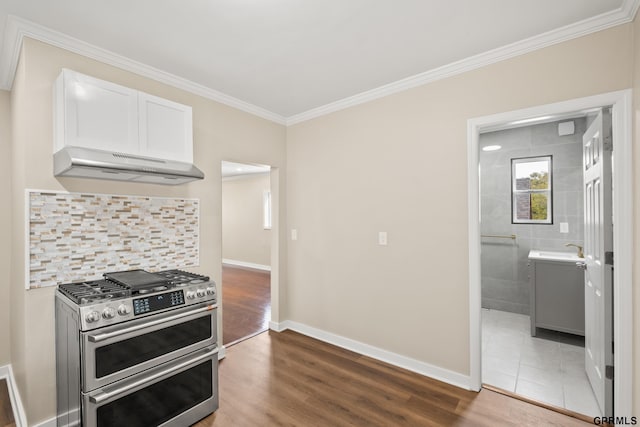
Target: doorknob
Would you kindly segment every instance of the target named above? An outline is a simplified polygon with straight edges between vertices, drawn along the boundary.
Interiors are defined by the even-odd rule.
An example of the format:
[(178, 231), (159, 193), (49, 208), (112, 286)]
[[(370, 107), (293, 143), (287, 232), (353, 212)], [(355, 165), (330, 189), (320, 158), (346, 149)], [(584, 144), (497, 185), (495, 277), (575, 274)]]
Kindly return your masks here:
[(576, 262), (575, 264), (578, 269), (585, 270), (587, 269), (587, 264), (584, 262), (579, 261), (581, 262)]

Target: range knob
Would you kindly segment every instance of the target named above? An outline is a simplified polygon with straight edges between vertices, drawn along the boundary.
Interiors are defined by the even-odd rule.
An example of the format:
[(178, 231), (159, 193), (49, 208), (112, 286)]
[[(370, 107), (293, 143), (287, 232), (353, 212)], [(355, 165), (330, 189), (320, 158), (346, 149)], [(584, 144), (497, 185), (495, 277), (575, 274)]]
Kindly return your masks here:
[(124, 316), (130, 313), (131, 311), (130, 307), (124, 304), (121, 304), (118, 308), (118, 314)]
[(210, 287), (206, 288), (206, 293), (209, 295), (215, 295), (216, 293), (215, 288), (213, 287)]
[(102, 313), (102, 317), (105, 319), (113, 319), (116, 315), (116, 310), (110, 307), (108, 307), (104, 309)]
[(196, 295), (196, 292), (194, 291), (188, 291), (186, 294), (186, 298), (189, 299), (195, 299)]
[(100, 321), (100, 314), (96, 311), (92, 311), (86, 315), (86, 319), (87, 323), (93, 323), (98, 321), (99, 319)]
[(206, 294), (206, 293), (205, 289), (198, 289), (197, 292), (197, 296), (200, 298), (204, 297)]

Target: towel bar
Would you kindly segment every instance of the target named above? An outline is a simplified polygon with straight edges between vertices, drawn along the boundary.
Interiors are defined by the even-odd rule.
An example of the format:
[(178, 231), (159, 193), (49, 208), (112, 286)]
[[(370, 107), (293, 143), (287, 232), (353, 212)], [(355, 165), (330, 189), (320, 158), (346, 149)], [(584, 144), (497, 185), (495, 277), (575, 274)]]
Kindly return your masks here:
[(516, 240), (516, 235), (514, 234), (510, 234), (512, 235), (481, 235), (481, 237), (492, 238), (500, 238)]

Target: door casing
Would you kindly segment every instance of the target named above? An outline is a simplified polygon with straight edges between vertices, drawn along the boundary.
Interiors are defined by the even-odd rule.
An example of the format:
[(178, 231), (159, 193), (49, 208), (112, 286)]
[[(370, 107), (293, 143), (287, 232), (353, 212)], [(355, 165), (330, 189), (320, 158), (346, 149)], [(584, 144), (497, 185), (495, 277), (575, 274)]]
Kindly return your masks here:
[(612, 107), (612, 126), (614, 153), (613, 167), (614, 171), (613, 184), (615, 196), (613, 200), (614, 218), (614, 254), (615, 258), (614, 281), (614, 331), (615, 353), (614, 411), (616, 416), (631, 416), (633, 407), (633, 361), (632, 357), (633, 335), (632, 277), (633, 253), (632, 130), (632, 89), (623, 90), (497, 114), (469, 119), (467, 123), (468, 173), (469, 278), (470, 338), (470, 388), (478, 392), (481, 388), (481, 279), (480, 254), (479, 163), (479, 133), (513, 122), (551, 115), (560, 115), (610, 106)]

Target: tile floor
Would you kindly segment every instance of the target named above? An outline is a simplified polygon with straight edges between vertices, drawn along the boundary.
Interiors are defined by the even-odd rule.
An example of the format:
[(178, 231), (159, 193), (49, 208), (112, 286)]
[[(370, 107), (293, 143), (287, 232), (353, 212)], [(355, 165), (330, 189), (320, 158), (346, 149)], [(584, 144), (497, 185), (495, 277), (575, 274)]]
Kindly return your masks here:
[(580, 337), (574, 337), (562, 334), (563, 339), (547, 339), (530, 336), (530, 316), (494, 310), (482, 309), (482, 382), (508, 391), (592, 417), (600, 416), (600, 412), (584, 369), (584, 340)]

